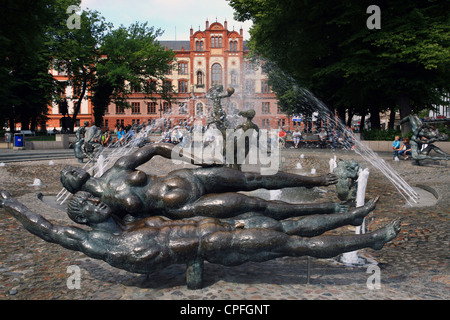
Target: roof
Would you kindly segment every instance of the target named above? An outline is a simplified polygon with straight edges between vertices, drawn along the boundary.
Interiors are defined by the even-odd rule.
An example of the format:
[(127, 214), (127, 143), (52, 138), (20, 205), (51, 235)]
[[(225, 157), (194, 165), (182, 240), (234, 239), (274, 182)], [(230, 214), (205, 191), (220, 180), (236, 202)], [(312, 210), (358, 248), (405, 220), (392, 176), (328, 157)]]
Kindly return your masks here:
[(174, 41), (159, 41), (162, 47), (170, 49), (175, 51), (176, 50), (182, 50), (183, 47), (185, 51), (186, 50), (189, 51), (190, 49), (190, 41), (182, 40), (178, 40)]

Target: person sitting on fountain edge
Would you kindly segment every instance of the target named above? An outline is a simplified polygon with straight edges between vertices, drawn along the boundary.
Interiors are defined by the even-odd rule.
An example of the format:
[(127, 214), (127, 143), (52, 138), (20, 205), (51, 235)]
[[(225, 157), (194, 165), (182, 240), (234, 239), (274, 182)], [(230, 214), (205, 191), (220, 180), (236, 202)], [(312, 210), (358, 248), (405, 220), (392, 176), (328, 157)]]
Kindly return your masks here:
[[(243, 172), (226, 167), (203, 164), (200, 168), (175, 170), (164, 176), (152, 176), (135, 169), (157, 155), (170, 159), (175, 146), (171, 144), (157, 143), (143, 147), (132, 154), (123, 156), (116, 161), (114, 165), (98, 178), (92, 177), (83, 169), (76, 167), (67, 167), (61, 171), (61, 181), (63, 185), (69, 192), (86, 191), (99, 198), (110, 207), (117, 214), (123, 218), (127, 214), (137, 217), (141, 214), (145, 216), (163, 215), (172, 219), (179, 219), (197, 216), (203, 216), (219, 218), (225, 218), (251, 211), (258, 211), (269, 217), (279, 220), (294, 216), (313, 214), (343, 212), (349, 210), (346, 205), (339, 203), (328, 203), (294, 204), (278, 201), (270, 201), (238, 193), (238, 191), (249, 191), (262, 188), (269, 189), (279, 189), (289, 187), (304, 187), (327, 186), (337, 183), (337, 178), (332, 174), (321, 176), (304, 176), (281, 172), (271, 175), (265, 175), (249, 172)], [(180, 159), (194, 164), (199, 163), (192, 157), (183, 155), (181, 150)]]
[[(369, 247), (378, 250), (386, 243), (396, 237), (400, 229), (400, 219), (395, 219), (384, 227), (371, 233), (356, 235), (303, 237), (267, 228), (267, 224), (275, 224), (275, 229), (280, 228), (280, 222), (262, 221), (257, 222), (256, 227), (251, 227), (252, 222), (246, 220), (225, 222), (212, 218), (203, 218), (180, 220), (171, 220), (161, 217), (153, 217), (131, 224), (125, 229), (111, 221), (111, 210), (97, 199), (92, 199), (90, 194), (79, 196), (83, 207), (72, 212), (72, 218), (77, 222), (82, 222), (91, 226), (93, 230), (87, 230), (76, 227), (55, 225), (38, 214), (33, 212), (13, 198), (8, 192), (0, 190), (0, 208), (4, 208), (30, 232), (49, 242), (58, 244), (68, 249), (82, 252), (88, 256), (105, 261), (111, 265), (131, 272), (146, 274), (173, 264), (184, 263), (188, 264), (198, 260), (230, 266), (238, 265), (250, 261), (262, 262), (285, 256), (311, 256), (319, 258), (330, 258), (342, 253)], [(373, 209), (375, 201), (369, 201), (368, 205), (355, 210), (354, 222), (359, 224), (365, 213)], [(287, 221), (287, 227), (295, 231), (295, 220)], [(250, 224), (250, 228), (246, 228), (246, 223)], [(265, 225), (261, 228), (258, 223)]]

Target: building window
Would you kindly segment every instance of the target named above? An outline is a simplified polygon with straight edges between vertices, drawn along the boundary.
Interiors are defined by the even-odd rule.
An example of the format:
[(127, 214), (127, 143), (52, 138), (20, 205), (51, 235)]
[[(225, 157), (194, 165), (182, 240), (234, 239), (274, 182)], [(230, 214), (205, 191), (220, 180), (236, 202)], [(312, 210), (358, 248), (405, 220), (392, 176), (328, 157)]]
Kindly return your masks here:
[(262, 107), (261, 111), (263, 114), (267, 114), (270, 113), (270, 103), (268, 102), (262, 102)]
[(156, 113), (156, 102), (150, 102), (148, 103), (147, 104), (147, 112), (148, 114), (152, 114)]
[(231, 41), (230, 42), (230, 46), (229, 50), (232, 51), (238, 51), (237, 47), (238, 48), (237, 42), (238, 44), (237, 40), (233, 40)]
[(222, 84), (222, 68), (220, 64), (216, 63), (214, 63), (211, 69), (212, 73), (212, 85), (218, 85)]
[(166, 69), (165, 75), (172, 75), (172, 70), (173, 66), (171, 65), (169, 65), (167, 71)]
[(255, 70), (255, 66), (252, 62), (248, 61), (246, 61), (244, 65), (246, 75), (247, 74), (254, 74)]
[(264, 93), (270, 93), (270, 88), (268, 84), (268, 81), (266, 80), (261, 80), (261, 92)]
[(163, 105), (163, 110), (162, 110), (164, 114), (170, 114), (171, 112), (171, 106), (168, 102), (164, 102)]
[(218, 36), (212, 36), (211, 39), (211, 47), (214, 48), (221, 48), (222, 46), (222, 37)]
[(202, 116), (204, 113), (204, 105), (202, 103), (198, 103), (196, 106), (195, 112), (197, 116)]
[(277, 112), (278, 114), (282, 114), (283, 113), (281, 109), (281, 107), (278, 103), (277, 105)]
[(163, 91), (166, 92), (171, 92), (172, 90), (172, 82), (169, 80), (164, 80), (163, 83)]
[(139, 114), (140, 112), (140, 103), (138, 102), (133, 102), (131, 103), (132, 109), (132, 113), (135, 114)]
[(254, 80), (249, 80), (249, 79), (245, 81), (245, 89), (244, 87), (245, 93), (255, 93), (255, 84)]
[(204, 51), (204, 43), (201, 39), (201, 41), (196, 41), (196, 51)]
[(124, 114), (125, 112), (124, 107), (122, 106), (120, 106), (116, 104), (116, 114)]
[(180, 62), (178, 65), (178, 73), (181, 75), (187, 75), (188, 73), (188, 64), (185, 62)]
[(178, 92), (181, 93), (187, 93), (188, 91), (188, 82), (184, 80), (180, 80), (178, 83)]

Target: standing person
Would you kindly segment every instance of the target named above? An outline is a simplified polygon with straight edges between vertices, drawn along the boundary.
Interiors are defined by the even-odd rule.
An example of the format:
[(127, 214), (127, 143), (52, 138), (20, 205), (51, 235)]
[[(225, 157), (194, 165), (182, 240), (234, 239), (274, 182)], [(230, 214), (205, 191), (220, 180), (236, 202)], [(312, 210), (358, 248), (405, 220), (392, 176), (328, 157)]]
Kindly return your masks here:
[(301, 133), (298, 128), (296, 128), (293, 134), (292, 134), (294, 142), (294, 147), (297, 148), (302, 136)]
[(395, 136), (394, 140), (392, 144), (393, 154), (393, 160), (398, 160), (398, 156), (399, 152), (401, 149), (400, 137), (399, 136)]

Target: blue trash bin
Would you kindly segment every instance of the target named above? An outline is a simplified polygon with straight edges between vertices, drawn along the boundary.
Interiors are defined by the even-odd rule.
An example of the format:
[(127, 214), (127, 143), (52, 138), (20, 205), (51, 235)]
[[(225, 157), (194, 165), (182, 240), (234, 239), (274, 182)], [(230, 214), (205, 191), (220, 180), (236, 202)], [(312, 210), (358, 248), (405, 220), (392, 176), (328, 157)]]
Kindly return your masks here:
[(24, 147), (24, 135), (22, 134), (15, 134), (14, 137), (14, 147)]

